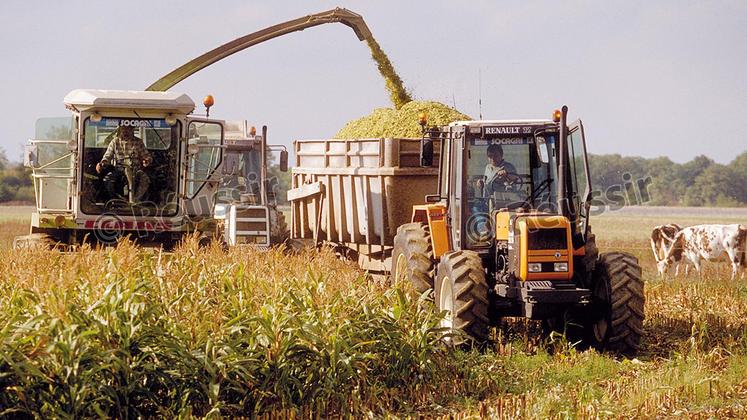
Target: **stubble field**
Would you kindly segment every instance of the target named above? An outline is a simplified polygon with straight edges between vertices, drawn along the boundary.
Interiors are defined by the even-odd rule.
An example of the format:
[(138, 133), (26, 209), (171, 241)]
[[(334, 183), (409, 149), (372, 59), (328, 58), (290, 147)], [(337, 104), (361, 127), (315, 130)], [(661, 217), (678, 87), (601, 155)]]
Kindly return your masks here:
[(635, 359), (622, 359), (592, 351), (580, 351), (557, 337), (542, 339), (537, 324), (511, 320), (498, 330), (492, 347), (483, 351), (465, 351), (448, 348), (439, 342), (438, 315), (431, 304), (404, 287), (373, 283), (353, 265), (325, 251), (290, 256), (278, 251), (200, 249), (191, 241), (170, 255), (122, 244), (118, 248), (65, 254), (52, 251), (12, 251), (12, 237), (27, 232), (27, 208), (4, 208), (0, 220), (0, 417), (161, 416), (256, 416), (307, 417), (311, 415), (391, 416), (518, 417), (642, 417), (747, 418), (747, 279), (730, 280), (727, 265), (707, 264), (702, 278), (658, 278), (648, 242), (649, 229), (658, 224), (747, 223), (745, 209), (664, 209), (628, 208), (591, 219), (601, 250), (624, 250), (640, 258), (646, 283), (646, 319), (642, 350)]

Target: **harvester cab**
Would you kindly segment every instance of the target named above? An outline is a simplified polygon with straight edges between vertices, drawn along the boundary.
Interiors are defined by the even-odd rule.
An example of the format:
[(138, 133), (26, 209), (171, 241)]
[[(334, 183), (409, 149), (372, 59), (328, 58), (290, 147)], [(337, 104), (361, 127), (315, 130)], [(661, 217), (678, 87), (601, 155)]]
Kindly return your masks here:
[(566, 123), (567, 108), (563, 107), (546, 120), (480, 121), (459, 121), (444, 127), (424, 130), (420, 160), (427, 164), (432, 161), (433, 145), (440, 144), (440, 167), (437, 193), (426, 197), (426, 204), (413, 206), (412, 221), (398, 229), (392, 254), (392, 269), (394, 278), (408, 278), (421, 293), (432, 287), (438, 308), (447, 312), (442, 326), (480, 340), (488, 339), (489, 326), (502, 317), (516, 316), (542, 320), (547, 328), (567, 333), (594, 346), (626, 353), (636, 351), (640, 339), (643, 317), (643, 286), (640, 268), (635, 257), (622, 253), (610, 253), (599, 256), (589, 222), (591, 184), (582, 122)]
[(141, 244), (170, 247), (186, 235), (197, 232), (204, 241), (225, 238), (219, 220), (215, 218), (215, 200), (220, 186), (236, 175), (225, 170), (226, 162), (235, 161), (232, 156), (253, 150), (255, 145), (247, 143), (232, 145), (226, 138), (226, 122), (194, 115), (195, 104), (187, 95), (167, 92), (95, 90), (74, 90), (65, 97), (64, 104), (72, 112), (72, 117), (38, 120), (35, 138), (25, 148), (25, 164), (32, 169), (37, 207), (32, 216), (30, 235), (17, 238), (15, 245), (21, 247), (39, 243), (69, 247), (85, 242), (113, 244), (122, 236), (127, 236)]

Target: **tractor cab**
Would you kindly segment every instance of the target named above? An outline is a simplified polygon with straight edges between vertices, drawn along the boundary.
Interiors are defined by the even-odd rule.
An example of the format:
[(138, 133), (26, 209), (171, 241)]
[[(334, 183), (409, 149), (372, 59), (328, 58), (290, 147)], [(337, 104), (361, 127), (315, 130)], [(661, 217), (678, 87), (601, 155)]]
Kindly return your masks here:
[(284, 172), (288, 169), (288, 152), (284, 145), (267, 145), (267, 127), (263, 125), (261, 134), (258, 134), (255, 127), (249, 127), (246, 121), (226, 121), (226, 155), (221, 170), (223, 177), (218, 189), (214, 213), (224, 242), (229, 245), (251, 244), (262, 247), (284, 242), (288, 235), (284, 217), (277, 207), (275, 186), (268, 176), (268, 165), (275, 157), (273, 152), (279, 152), (279, 169)]
[[(579, 120), (567, 127), (568, 146), (564, 177), (560, 177), (560, 122), (551, 120), (515, 120), (509, 121), (486, 120), (482, 121), (459, 121), (437, 130), (430, 130), (424, 139), (425, 143), (440, 141), (442, 157), (440, 161), (438, 194), (427, 197), (429, 202), (448, 210), (452, 228), (450, 237), (444, 242), (444, 247), (474, 250), (481, 253), (489, 253), (497, 241), (509, 241), (507, 227), (515, 228), (517, 220), (531, 216), (536, 221), (545, 216), (551, 225), (565, 219), (570, 229), (571, 239), (566, 247), (571, 250), (583, 246), (587, 234), (590, 185), (582, 124)], [(415, 218), (428, 214), (424, 210), (429, 206), (422, 206), (419, 212), (415, 211)], [(567, 236), (559, 225), (552, 235)], [(537, 234), (548, 240), (548, 231)], [(570, 199), (558, 199), (559, 194)], [(553, 228), (549, 225), (541, 228)]]

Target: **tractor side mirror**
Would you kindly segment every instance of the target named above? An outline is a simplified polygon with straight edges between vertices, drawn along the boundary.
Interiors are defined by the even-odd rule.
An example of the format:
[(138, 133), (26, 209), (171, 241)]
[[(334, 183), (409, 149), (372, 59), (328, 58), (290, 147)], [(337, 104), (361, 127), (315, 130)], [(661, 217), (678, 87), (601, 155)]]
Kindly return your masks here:
[(288, 170), (288, 151), (286, 150), (281, 150), (280, 152), (280, 156), (279, 169), (283, 172), (287, 172)]
[(422, 138), (421, 143), (420, 158), (422, 167), (428, 167), (432, 166), (433, 162), (433, 143), (432, 139), (428, 138)]
[(440, 133), (437, 127), (432, 127), (427, 133), (427, 136), (425, 132), (421, 142), (421, 149), (420, 154), (422, 167), (430, 167), (433, 165), (434, 155), (434, 139), (438, 138)]
[(549, 163), (549, 156), (546, 139), (539, 136), (535, 138), (535, 142), (537, 150), (537, 153), (542, 163)]
[(439, 194), (430, 194), (425, 196), (425, 202), (430, 204), (439, 203), (441, 200), (441, 198)]

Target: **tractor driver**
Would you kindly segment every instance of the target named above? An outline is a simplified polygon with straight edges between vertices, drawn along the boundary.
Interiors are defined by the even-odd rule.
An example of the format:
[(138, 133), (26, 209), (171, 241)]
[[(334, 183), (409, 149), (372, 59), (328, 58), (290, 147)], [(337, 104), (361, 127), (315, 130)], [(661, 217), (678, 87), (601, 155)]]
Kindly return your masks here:
[(503, 149), (501, 145), (493, 144), (487, 147), (487, 154), (488, 162), (485, 168), (484, 179), (478, 180), (478, 185), (482, 190), (484, 186), (484, 196), (487, 196), (498, 190), (502, 185), (511, 184), (521, 179), (516, 173), (515, 167), (510, 163), (503, 159)]
[(112, 198), (122, 195), (124, 181), (128, 186), (130, 202), (140, 202), (148, 191), (150, 179), (143, 169), (151, 164), (152, 158), (141, 139), (135, 136), (133, 126), (120, 126), (117, 133), (108, 146), (101, 161), (96, 166), (96, 172), (101, 173), (107, 166), (112, 165), (112, 169), (104, 176), (105, 188)]

